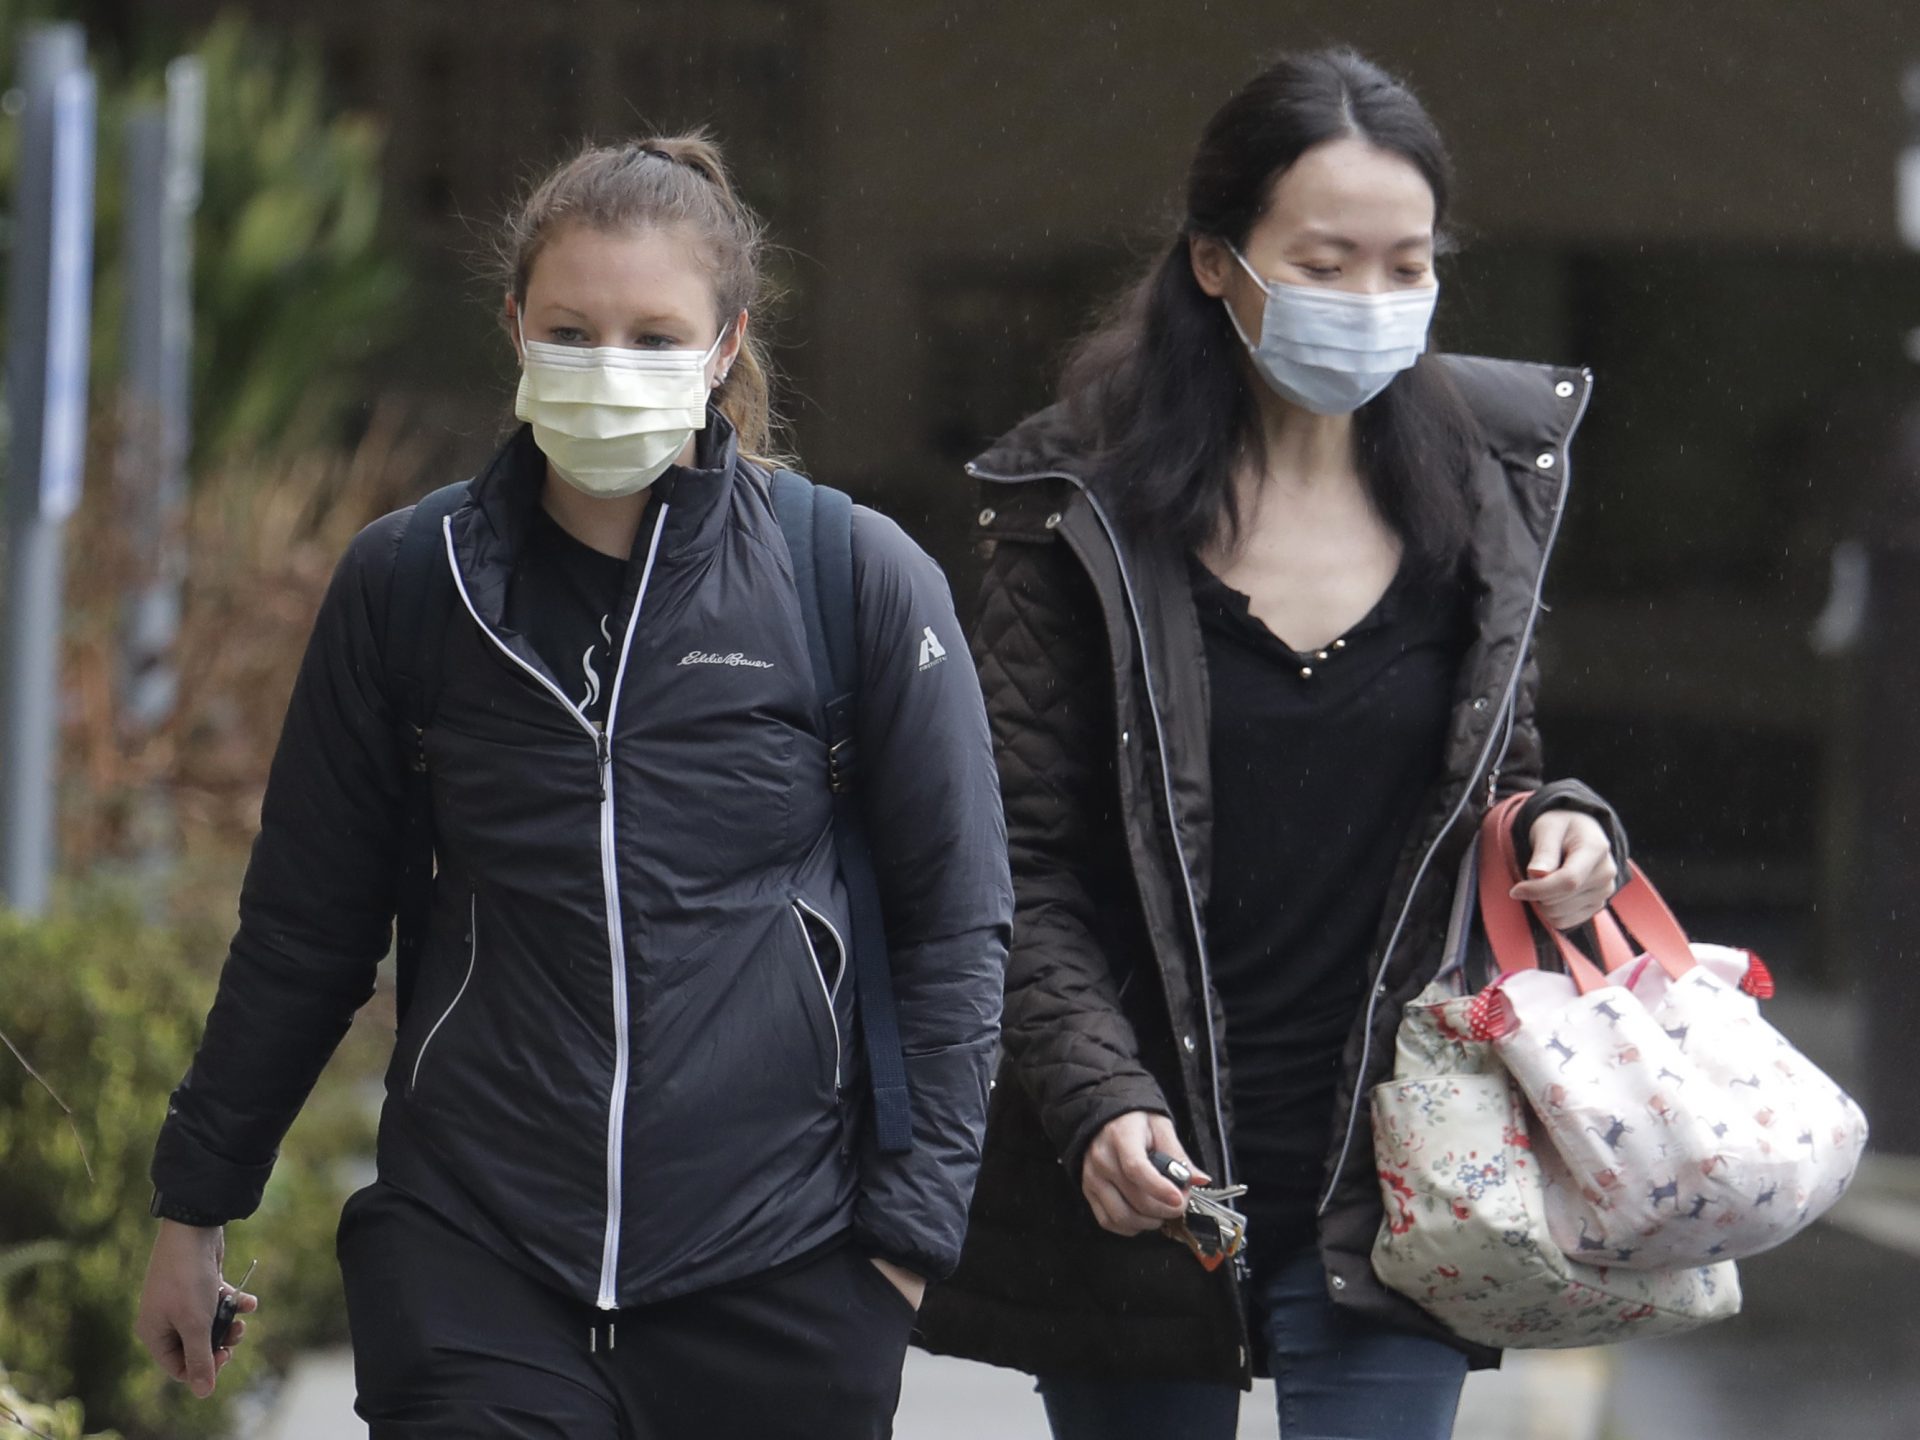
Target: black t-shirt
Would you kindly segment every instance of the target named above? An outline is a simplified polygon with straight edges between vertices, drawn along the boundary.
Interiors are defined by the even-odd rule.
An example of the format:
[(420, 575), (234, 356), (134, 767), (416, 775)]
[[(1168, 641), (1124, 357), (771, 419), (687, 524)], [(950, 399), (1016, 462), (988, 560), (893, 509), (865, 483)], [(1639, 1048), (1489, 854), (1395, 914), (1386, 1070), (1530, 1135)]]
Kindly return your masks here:
[(1463, 583), (1417, 583), (1403, 570), (1370, 614), (1324, 651), (1295, 653), (1251, 614), (1247, 597), (1229, 588), (1196, 560), (1191, 564), (1211, 693), (1211, 768), (1214, 797), (1213, 877), (1206, 919), (1213, 976), (1225, 1012), (1238, 1178), (1250, 1186), (1246, 1204), (1263, 1248), (1289, 1249), (1309, 1241), (1328, 1148), (1342, 1050), (1367, 992), (1367, 964), (1399, 857), (1441, 768), (1451, 704), (1471, 622)]
[(563, 690), (594, 722), (604, 724), (620, 646), (623, 598), (629, 562), (600, 553), (567, 533), (541, 506), (535, 505), (511, 578), (504, 615), (506, 626), (524, 636)]

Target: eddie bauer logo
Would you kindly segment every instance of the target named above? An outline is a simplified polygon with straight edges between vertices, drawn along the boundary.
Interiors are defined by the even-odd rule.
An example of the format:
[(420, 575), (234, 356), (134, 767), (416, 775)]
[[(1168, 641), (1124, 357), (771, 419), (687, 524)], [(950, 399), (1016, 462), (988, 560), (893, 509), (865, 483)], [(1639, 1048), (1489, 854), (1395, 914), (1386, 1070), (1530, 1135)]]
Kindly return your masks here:
[(697, 651), (688, 652), (678, 663), (682, 666), (695, 665), (714, 665), (741, 668), (769, 669), (775, 668), (772, 663), (748, 658), (741, 652), (722, 654)]

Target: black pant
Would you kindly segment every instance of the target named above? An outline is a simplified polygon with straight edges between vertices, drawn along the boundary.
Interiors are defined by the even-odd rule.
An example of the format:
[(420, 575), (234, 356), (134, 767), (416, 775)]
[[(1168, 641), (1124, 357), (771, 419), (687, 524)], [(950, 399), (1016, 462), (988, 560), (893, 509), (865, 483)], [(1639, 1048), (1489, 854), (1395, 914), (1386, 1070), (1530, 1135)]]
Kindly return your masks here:
[(358, 1413), (370, 1426), (371, 1440), (727, 1440), (732, 1437), (856, 1440), (890, 1436), (913, 1311), (909, 1303), (864, 1254), (847, 1245), (756, 1280), (610, 1315), (547, 1289), (446, 1225), (434, 1212), (377, 1182), (348, 1200), (338, 1240), (355, 1356)]

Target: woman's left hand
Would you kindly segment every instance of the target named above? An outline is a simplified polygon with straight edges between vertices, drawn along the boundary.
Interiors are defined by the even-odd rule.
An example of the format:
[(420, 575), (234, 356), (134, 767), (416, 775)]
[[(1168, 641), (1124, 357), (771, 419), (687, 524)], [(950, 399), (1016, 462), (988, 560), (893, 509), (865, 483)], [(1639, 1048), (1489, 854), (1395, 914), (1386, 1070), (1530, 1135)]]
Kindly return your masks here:
[(1527, 868), (1528, 879), (1512, 888), (1512, 897), (1535, 905), (1544, 920), (1558, 930), (1569, 930), (1590, 920), (1603, 909), (1616, 890), (1619, 874), (1607, 835), (1599, 823), (1586, 813), (1569, 810), (1550, 810), (1539, 816), (1531, 828), (1532, 856)]

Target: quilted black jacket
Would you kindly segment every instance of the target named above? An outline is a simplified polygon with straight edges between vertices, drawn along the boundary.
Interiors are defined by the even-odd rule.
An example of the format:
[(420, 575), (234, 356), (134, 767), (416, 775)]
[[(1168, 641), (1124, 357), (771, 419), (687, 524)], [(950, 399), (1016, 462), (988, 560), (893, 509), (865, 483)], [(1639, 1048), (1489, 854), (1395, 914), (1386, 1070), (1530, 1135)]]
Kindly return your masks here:
[[(1233, 1267), (1205, 1273), (1184, 1248), (1154, 1235), (1123, 1239), (1097, 1227), (1077, 1185), (1082, 1152), (1104, 1123), (1135, 1108), (1172, 1115), (1191, 1154), (1216, 1178), (1233, 1173), (1221, 1015), (1208, 980), (1203, 924), (1211, 863), (1209, 720), (1202, 644), (1183, 555), (1165, 536), (1135, 534), (1116, 522), (1060, 407), (1033, 417), (968, 467), (984, 489), (979, 524), (990, 554), (973, 641), (991, 718), (1007, 814), (1016, 899), (1000, 1076), (961, 1269), (928, 1298), (918, 1338), (929, 1348), (1045, 1373), (1247, 1381), (1253, 1368)], [(1567, 445), (1587, 405), (1589, 376), (1579, 371), (1450, 356), (1444, 362), (1477, 416), (1487, 445), (1468, 477), (1477, 630), (1461, 668), (1442, 771), (1399, 866), (1371, 960), (1375, 988), (1348, 1041), (1319, 1224), (1332, 1298), (1396, 1325), (1439, 1335), (1421, 1311), (1377, 1283), (1368, 1260), (1381, 1215), (1365, 1095), (1390, 1073), (1399, 1011), (1436, 970), (1457, 858), (1493, 795), (1541, 788), (1532, 649), (1543, 575), (1567, 500)], [(1625, 843), (1606, 805), (1574, 781), (1543, 789), (1536, 808), (1568, 803), (1600, 816)]]
[[(867, 1250), (936, 1276), (954, 1265), (978, 1160), (996, 1039), (1011, 896), (986, 717), (942, 574), (896, 525), (867, 509), (854, 512), (855, 589), (862, 662), (860, 783), (879, 874), (914, 1115), (913, 1152), (882, 1155), (872, 1143), (847, 954), (847, 900), (833, 848), (826, 740), (789, 558), (760, 469), (742, 460), (719, 416), (705, 469), (673, 469), (660, 481), (629, 577), (604, 729), (570, 702), (525, 638), (504, 626), (507, 588), (546, 466), (523, 429), (445, 523), (444, 554), (460, 595), (446, 633), (441, 696), (425, 739), (440, 857), (429, 935), (387, 1079), (378, 1153), (381, 1176), (555, 1290), (606, 1309), (647, 1303), (756, 1273), (849, 1231)], [(379, 655), (402, 512), (372, 525), (348, 550), (320, 612), (272, 769), (235, 937), (198, 1056), (172, 1100), (152, 1168), (164, 1200), (219, 1222), (253, 1211), (287, 1126), (373, 983), (391, 933), (404, 763)]]

